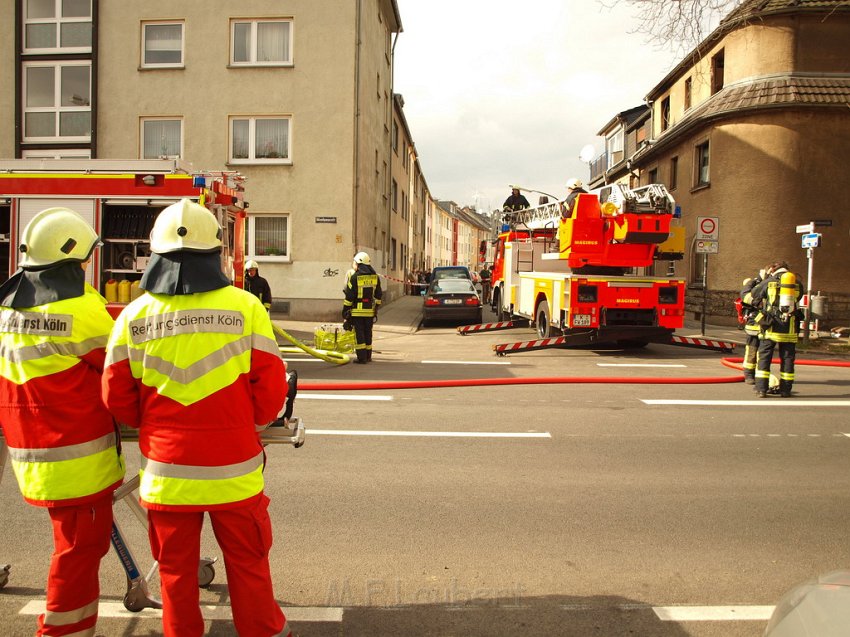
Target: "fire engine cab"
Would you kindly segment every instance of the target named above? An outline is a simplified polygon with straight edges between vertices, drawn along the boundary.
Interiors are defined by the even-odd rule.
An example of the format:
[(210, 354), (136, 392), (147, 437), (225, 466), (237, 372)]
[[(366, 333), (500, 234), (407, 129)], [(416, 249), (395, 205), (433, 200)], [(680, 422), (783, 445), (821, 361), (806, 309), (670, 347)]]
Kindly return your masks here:
[(121, 304), (129, 302), (137, 293), (137, 285), (150, 257), (149, 236), (155, 218), (163, 208), (184, 198), (199, 202), (211, 210), (226, 231), (223, 238), (222, 267), (238, 287), (242, 285), (245, 208), (244, 195), (244, 178), (236, 172), (192, 172), (174, 160), (21, 160), (0, 160), (0, 259), (8, 265), (4, 273), (0, 268), (0, 275), (5, 279), (17, 269), (19, 235), (32, 217), (43, 209), (61, 206), (75, 210), (89, 222), (102, 239), (103, 247), (94, 254), (91, 265), (86, 272), (87, 281), (111, 302)]
[[(595, 192), (579, 194), (571, 211), (561, 201), (502, 214), (500, 232), (496, 238), (492, 284), (492, 306), (501, 321), (530, 321), (541, 339), (560, 337), (553, 345), (563, 346), (615, 341), (625, 344), (642, 345), (652, 341), (668, 341), (675, 329), (683, 326), (685, 282), (679, 278), (654, 276), (648, 273), (655, 261), (681, 259), (684, 252), (684, 228), (673, 225), (675, 202), (663, 185), (654, 184), (635, 189), (615, 184)], [(535, 345), (522, 349), (540, 349), (543, 345)]]

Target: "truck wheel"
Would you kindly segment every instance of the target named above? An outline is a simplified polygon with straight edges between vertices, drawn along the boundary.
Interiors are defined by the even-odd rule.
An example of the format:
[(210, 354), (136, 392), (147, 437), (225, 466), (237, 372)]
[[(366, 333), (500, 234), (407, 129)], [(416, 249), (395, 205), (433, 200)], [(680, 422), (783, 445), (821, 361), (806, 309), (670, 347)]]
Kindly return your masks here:
[(550, 310), (547, 301), (543, 300), (538, 306), (536, 314), (535, 326), (539, 338), (548, 338), (555, 335), (550, 323)]

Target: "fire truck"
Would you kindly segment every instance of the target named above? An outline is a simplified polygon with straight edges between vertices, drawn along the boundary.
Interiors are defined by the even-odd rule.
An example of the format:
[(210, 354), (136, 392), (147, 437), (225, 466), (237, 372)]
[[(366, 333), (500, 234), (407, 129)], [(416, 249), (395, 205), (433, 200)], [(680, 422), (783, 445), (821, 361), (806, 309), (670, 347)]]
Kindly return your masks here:
[(86, 274), (87, 281), (110, 301), (119, 306), (130, 301), (150, 257), (149, 236), (155, 218), (163, 208), (184, 198), (199, 202), (211, 210), (226, 231), (223, 238), (223, 269), (238, 287), (242, 287), (244, 233), (245, 219), (244, 178), (237, 172), (193, 172), (174, 160), (38, 160), (0, 160), (0, 259), (9, 266), (3, 276), (7, 277), (17, 269), (19, 235), (32, 217), (45, 208), (61, 206), (73, 209), (91, 223), (103, 242), (102, 250), (96, 251)]
[(657, 260), (680, 260), (684, 253), (684, 228), (674, 224), (675, 202), (663, 184), (653, 184), (633, 189), (615, 183), (593, 192), (579, 194), (571, 210), (566, 210), (564, 202), (554, 202), (523, 210), (503, 213), (495, 242), (492, 293), (493, 309), (501, 322), (494, 329), (531, 323), (542, 342), (506, 344), (500, 354), (523, 350), (609, 342), (638, 346), (651, 342), (670, 342), (674, 330), (683, 326), (685, 281), (679, 278), (647, 274)]

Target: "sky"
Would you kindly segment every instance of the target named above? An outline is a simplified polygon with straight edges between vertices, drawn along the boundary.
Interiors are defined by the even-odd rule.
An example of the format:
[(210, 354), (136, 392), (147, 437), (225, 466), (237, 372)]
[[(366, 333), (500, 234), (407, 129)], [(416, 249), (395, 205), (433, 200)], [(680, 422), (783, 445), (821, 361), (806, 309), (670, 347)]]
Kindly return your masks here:
[[(404, 111), (426, 182), (434, 200), (452, 200), (461, 205), (476, 205), (482, 212), (501, 207), (513, 183), (563, 199), (568, 178), (589, 179), (589, 166), (578, 157), (585, 146), (594, 145), (594, 158), (604, 151), (604, 140), (597, 134), (616, 114), (642, 104), (645, 97), (681, 59), (680, 55), (645, 43), (645, 36), (633, 32), (637, 24), (633, 8), (622, 2), (613, 10), (591, 0), (397, 0), (403, 27), (395, 46), (394, 91), (404, 96)], [(537, 205), (538, 193), (525, 193), (532, 205)]]

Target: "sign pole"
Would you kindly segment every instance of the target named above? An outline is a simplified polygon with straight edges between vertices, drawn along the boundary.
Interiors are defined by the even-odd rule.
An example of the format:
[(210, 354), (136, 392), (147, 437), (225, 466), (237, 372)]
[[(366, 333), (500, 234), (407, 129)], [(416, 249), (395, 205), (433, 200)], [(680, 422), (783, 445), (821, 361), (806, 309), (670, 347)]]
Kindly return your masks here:
[(705, 337), (705, 331), (707, 304), (707, 298), (708, 294), (707, 283), (708, 253), (704, 253), (703, 258), (703, 278), (702, 282), (703, 292), (703, 296), (701, 318), (701, 335)]
[(808, 268), (806, 289), (808, 297), (808, 302), (805, 309), (804, 327), (803, 334), (803, 339), (805, 344), (809, 343), (811, 315), (812, 295), (813, 256), (814, 254), (814, 248), (808, 248), (807, 252)]

